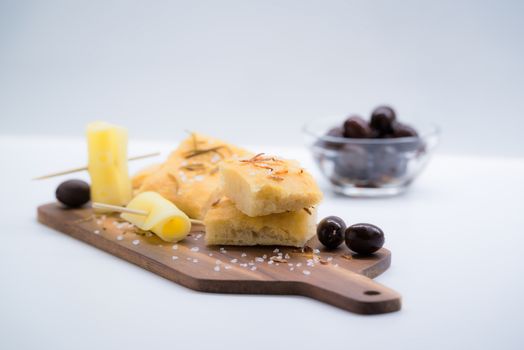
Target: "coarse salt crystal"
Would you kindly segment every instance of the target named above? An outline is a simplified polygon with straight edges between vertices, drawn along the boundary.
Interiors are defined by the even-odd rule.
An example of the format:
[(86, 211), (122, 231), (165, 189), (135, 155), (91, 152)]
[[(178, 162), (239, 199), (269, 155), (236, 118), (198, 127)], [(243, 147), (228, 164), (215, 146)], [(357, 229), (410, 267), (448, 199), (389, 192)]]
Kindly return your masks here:
[(252, 266), (251, 269), (253, 271), (254, 271), (258, 268), (256, 266)]
[(173, 251), (174, 250), (177, 250), (178, 249), (178, 245), (176, 244), (172, 246)]
[(333, 257), (329, 257), (328, 256), (327, 261), (332, 261), (333, 259)]
[(124, 239), (125, 238), (121, 235), (118, 235), (116, 238), (116, 240), (120, 241)]
[(220, 265), (219, 267), (218, 265), (214, 267), (214, 271), (219, 272), (220, 270)]
[(270, 264), (273, 264), (273, 260), (269, 260), (268, 263), (268, 264), (272, 265)]
[(98, 230), (94, 230), (93, 232), (94, 234), (98, 234), (101, 232)]
[(288, 266), (291, 266), (289, 267), (293, 266), (293, 263), (288, 263)]
[(302, 263), (297, 263), (296, 266), (298, 267), (302, 266)]
[(294, 269), (294, 267), (292, 267), (288, 270), (293, 271)]
[(242, 267), (246, 267), (249, 266), (245, 263), (243, 263), (239, 265)]
[(334, 267), (339, 268), (337, 267), (339, 266), (337, 262), (335, 265), (334, 263)]
[(178, 258), (178, 256), (172, 256), (172, 260), (177, 260)]
[(248, 255), (246, 253), (242, 253), (241, 256), (241, 257), (245, 257)]
[(198, 238), (198, 239), (202, 237), (204, 235), (200, 233), (201, 234), (199, 234), (195, 237)]
[(233, 259), (229, 262), (233, 263), (237, 263), (238, 261), (238, 259), (234, 258), (236, 259)]
[(221, 261), (217, 259), (215, 262), (215, 264), (219, 265), (219, 264), (223, 263)]
[(306, 275), (310, 275), (311, 273), (311, 272), (307, 270), (303, 270), (303, 274)]
[(214, 255), (211, 253), (208, 254), (210, 257)]
[(226, 270), (233, 268), (229, 265), (225, 265), (225, 267), (224, 265), (225, 269), (228, 269)]
[(274, 253), (278, 253), (279, 251), (278, 247), (277, 249), (276, 247), (273, 252)]
[(290, 259), (290, 255), (286, 253), (285, 255), (285, 259)]
[(320, 253), (320, 250), (319, 249), (315, 249), (312, 251), (316, 254)]
[(198, 175), (194, 177), (194, 180), (198, 182), (200, 182), (204, 180), (204, 176), (202, 175)]
[(191, 251), (196, 252), (197, 252), (199, 251), (199, 247), (193, 247), (192, 246)]
[(261, 257), (264, 259), (268, 258), (267, 257), (267, 255), (265, 254)]
[(198, 263), (198, 259), (193, 259), (193, 261), (192, 259), (193, 263)]
[(263, 262), (264, 260), (264, 259), (260, 257), (256, 257), (255, 260), (257, 262)]
[(247, 264), (250, 266), (252, 266), (256, 264), (252, 261), (251, 261)]
[(137, 245), (141, 242), (137, 239), (136, 239), (132, 241), (133, 246), (134, 245)]
[(278, 255), (280, 257), (282, 257), (283, 253), (281, 252), (279, 252)]

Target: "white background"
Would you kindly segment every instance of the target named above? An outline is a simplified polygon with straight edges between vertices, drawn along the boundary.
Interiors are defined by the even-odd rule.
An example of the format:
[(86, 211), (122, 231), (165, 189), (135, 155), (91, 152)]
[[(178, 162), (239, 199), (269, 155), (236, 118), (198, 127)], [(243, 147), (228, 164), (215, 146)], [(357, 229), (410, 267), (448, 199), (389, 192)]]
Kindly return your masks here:
[(523, 102), (524, 98), (524, 2), (516, 1), (154, 1), (30, 1), (0, 0), (0, 134), (19, 134), (82, 135), (85, 124), (96, 118), (127, 125), (134, 138), (176, 140), (183, 129), (191, 129), (211, 133), (239, 143), (301, 144), (300, 127), (306, 120), (355, 112), (366, 116), (376, 104), (388, 103), (394, 106), (403, 121), (434, 121), (444, 128), (443, 152), (502, 155), (524, 155), (521, 132), (524, 128)]
[[(524, 95), (524, 2), (514, 1), (208, 1), (0, 1), (0, 192), (2, 199), (0, 242), (0, 349), (210, 349), (321, 349), (326, 348), (375, 349), (523, 349), (522, 331), (524, 266), (522, 262), (524, 175), (523, 107)], [(392, 267), (376, 280), (402, 293), (404, 309), (394, 314), (362, 317), (302, 297), (217, 295), (193, 292), (36, 223), (36, 206), (52, 200), (55, 187), (64, 177), (41, 182), (28, 181), (31, 177), (85, 163), (84, 125), (95, 118), (126, 125), (131, 133), (130, 155), (159, 150), (169, 153), (186, 129), (210, 133), (240, 144), (299, 159), (314, 174), (326, 196), (319, 216), (338, 215), (350, 222), (374, 222), (386, 231), (386, 245), (393, 253)], [(393, 104), (405, 121), (434, 121), (444, 129), (442, 147), (408, 194), (390, 199), (360, 200), (335, 197), (301, 145), (300, 126), (309, 119), (358, 112), (365, 114), (382, 102)], [(132, 171), (151, 161), (133, 162)]]

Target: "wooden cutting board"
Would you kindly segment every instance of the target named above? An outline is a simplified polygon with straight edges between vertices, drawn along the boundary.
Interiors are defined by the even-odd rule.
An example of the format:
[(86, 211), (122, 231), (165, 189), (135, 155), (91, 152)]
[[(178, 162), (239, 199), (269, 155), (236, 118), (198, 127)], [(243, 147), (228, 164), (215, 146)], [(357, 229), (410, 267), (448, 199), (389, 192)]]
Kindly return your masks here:
[(38, 207), (38, 220), (43, 224), (85, 242), (179, 284), (198, 291), (221, 293), (264, 294), (286, 294), (306, 296), (359, 314), (377, 314), (398, 311), (401, 307), (401, 298), (398, 293), (371, 280), (390, 267), (391, 253), (386, 249), (381, 249), (374, 255), (365, 257), (353, 254), (344, 246), (334, 251), (324, 250), (316, 238), (312, 239), (304, 250), (288, 247), (263, 247), (206, 246), (204, 240), (204, 226), (196, 226), (185, 240), (176, 244), (163, 242), (154, 235), (139, 233), (125, 223), (120, 223), (118, 217), (108, 217), (94, 216), (91, 208), (77, 209), (65, 209), (55, 202)]

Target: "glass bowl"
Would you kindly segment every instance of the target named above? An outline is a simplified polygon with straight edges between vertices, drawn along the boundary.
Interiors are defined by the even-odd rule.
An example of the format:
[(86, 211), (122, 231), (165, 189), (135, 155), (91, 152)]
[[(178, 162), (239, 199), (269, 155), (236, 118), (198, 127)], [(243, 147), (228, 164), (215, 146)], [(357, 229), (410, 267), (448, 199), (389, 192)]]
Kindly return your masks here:
[(333, 128), (342, 124), (344, 118), (338, 117), (336, 118), (326, 118), (308, 123), (303, 127), (306, 142), (319, 168), (331, 183), (335, 192), (352, 197), (376, 197), (397, 195), (406, 191), (409, 186), (424, 168), (439, 141), (440, 131), (436, 125), (430, 124), (409, 124), (417, 130), (419, 136), (414, 137), (367, 139), (346, 138), (326, 135)]

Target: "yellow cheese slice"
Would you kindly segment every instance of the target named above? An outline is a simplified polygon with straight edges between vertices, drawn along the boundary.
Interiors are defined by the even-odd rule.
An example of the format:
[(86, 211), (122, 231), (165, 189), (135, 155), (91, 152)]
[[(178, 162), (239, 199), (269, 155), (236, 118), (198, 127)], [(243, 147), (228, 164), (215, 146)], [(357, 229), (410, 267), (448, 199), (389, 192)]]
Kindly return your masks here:
[(126, 213), (122, 213), (121, 217), (143, 230), (152, 232), (165, 241), (170, 242), (176, 242), (185, 238), (191, 230), (191, 223), (189, 217), (171, 202), (155, 192), (147, 191), (139, 194), (130, 201), (126, 208), (149, 213), (146, 215), (142, 215)]

